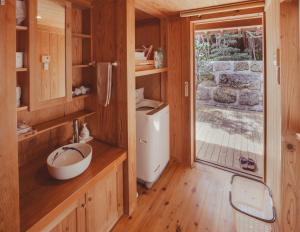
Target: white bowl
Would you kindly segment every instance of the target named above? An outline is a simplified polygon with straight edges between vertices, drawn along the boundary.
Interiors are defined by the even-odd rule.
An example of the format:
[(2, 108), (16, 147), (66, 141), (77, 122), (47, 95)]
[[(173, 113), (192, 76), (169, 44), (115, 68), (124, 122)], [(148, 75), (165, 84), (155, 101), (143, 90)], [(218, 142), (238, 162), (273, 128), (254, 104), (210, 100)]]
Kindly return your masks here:
[(296, 137), (298, 141), (299, 140), (300, 142), (300, 133), (296, 133)]
[(48, 156), (47, 161), (48, 170), (51, 176), (56, 179), (61, 180), (65, 180), (73, 178), (79, 175), (85, 171), (89, 167), (92, 157), (92, 147), (88, 144), (75, 143), (73, 144), (67, 145), (59, 148), (54, 151)]

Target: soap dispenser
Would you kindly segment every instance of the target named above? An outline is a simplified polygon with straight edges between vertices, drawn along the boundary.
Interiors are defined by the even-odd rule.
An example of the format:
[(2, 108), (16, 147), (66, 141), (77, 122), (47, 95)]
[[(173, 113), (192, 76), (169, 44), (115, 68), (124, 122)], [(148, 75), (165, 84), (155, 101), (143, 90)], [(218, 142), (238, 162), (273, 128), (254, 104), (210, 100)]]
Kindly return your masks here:
[(88, 140), (90, 137), (90, 133), (87, 127), (87, 123), (83, 123), (82, 129), (80, 134), (80, 138), (83, 140)]

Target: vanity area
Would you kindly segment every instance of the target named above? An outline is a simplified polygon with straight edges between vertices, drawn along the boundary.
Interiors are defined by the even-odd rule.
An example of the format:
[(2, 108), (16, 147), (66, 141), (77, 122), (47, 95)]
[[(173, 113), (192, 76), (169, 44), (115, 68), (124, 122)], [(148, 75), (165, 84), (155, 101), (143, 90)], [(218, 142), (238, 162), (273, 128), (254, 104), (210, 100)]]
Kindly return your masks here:
[[(16, 66), (17, 106), (16, 110), (17, 118), (18, 165), (19, 173), (20, 231), (110, 231), (124, 213), (128, 213), (131, 207), (128, 202), (130, 188), (136, 188), (134, 181), (128, 188), (128, 145), (115, 140), (123, 137), (121, 133), (128, 133), (128, 128), (122, 127), (122, 131), (113, 125), (120, 122), (119, 117), (123, 117), (124, 113), (120, 112), (112, 117), (106, 117), (105, 114), (118, 106), (115, 98), (125, 98), (113, 89), (119, 84), (115, 77), (120, 76), (118, 69), (123, 69), (126, 64), (120, 64), (121, 57), (115, 55), (105, 58), (106, 54), (112, 51), (103, 44), (100, 48), (94, 45), (94, 38), (103, 32), (97, 31), (98, 35), (93, 34), (98, 18), (92, 17), (93, 13), (106, 10), (97, 6), (95, 10), (91, 0), (77, 0), (73, 1), (63, 0), (25, 0), (25, 17), (16, 27), (16, 48), (17, 56), (21, 54), (23, 62)], [(92, 149), (90, 163), (85, 171), (76, 177), (66, 180), (59, 180), (52, 177), (47, 169), (47, 159), (50, 154), (60, 147), (70, 147), (74, 138), (73, 120), (78, 120), (80, 131), (85, 123), (93, 139), (87, 143)], [(113, 67), (113, 80), (112, 99), (108, 107), (98, 106), (97, 97), (97, 62), (115, 62), (119, 67)], [(107, 134), (102, 124), (108, 125), (113, 136)], [(137, 200), (135, 191), (133, 201)], [(131, 179), (135, 178), (134, 174)]]
[(21, 178), (20, 186), (21, 194), (20, 201), (21, 231), (109, 231), (123, 214), (123, 163), (127, 157), (126, 151), (118, 148), (107, 145), (98, 141), (93, 141), (89, 143), (93, 150), (93, 157), (90, 165), (86, 171), (79, 176), (69, 180), (56, 180), (49, 175), (45, 162), (42, 158), (40, 163), (36, 160), (20, 168), (20, 174)]

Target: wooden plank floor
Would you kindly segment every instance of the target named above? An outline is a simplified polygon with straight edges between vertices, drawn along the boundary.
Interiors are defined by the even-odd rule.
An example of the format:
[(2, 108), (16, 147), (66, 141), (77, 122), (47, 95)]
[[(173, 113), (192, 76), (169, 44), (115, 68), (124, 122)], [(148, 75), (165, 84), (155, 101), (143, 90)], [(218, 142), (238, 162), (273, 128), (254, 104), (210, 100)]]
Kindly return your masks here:
[[(202, 107), (197, 111), (196, 132), (196, 153), (197, 159), (211, 163), (226, 168), (237, 171), (241, 171), (245, 173), (261, 177), (263, 176), (264, 169), (263, 148), (263, 113), (251, 112), (245, 112), (234, 110), (229, 110), (212, 107)], [(251, 172), (241, 169), (239, 159), (242, 156), (246, 158), (251, 158), (255, 160), (258, 168), (256, 172)]]
[(230, 181), (232, 174), (202, 164), (198, 164), (192, 169), (176, 163), (172, 162), (168, 167), (158, 182), (149, 190), (142, 188), (139, 189), (140, 194), (136, 210), (130, 218), (124, 216), (118, 223), (112, 231), (117, 232), (189, 232), (235, 232), (233, 216), (233, 211), (229, 203), (229, 197)]

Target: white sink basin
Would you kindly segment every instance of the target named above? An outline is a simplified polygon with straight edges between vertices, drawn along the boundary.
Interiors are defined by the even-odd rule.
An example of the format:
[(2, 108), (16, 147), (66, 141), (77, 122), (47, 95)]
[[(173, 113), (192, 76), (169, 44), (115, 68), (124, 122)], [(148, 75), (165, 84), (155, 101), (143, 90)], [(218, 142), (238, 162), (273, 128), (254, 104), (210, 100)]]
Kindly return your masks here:
[(89, 167), (92, 157), (92, 147), (87, 144), (82, 144), (76, 143), (61, 147), (52, 152), (48, 157), (47, 160), (48, 171), (53, 178), (60, 180), (65, 180), (73, 178), (79, 175), (85, 171)]

